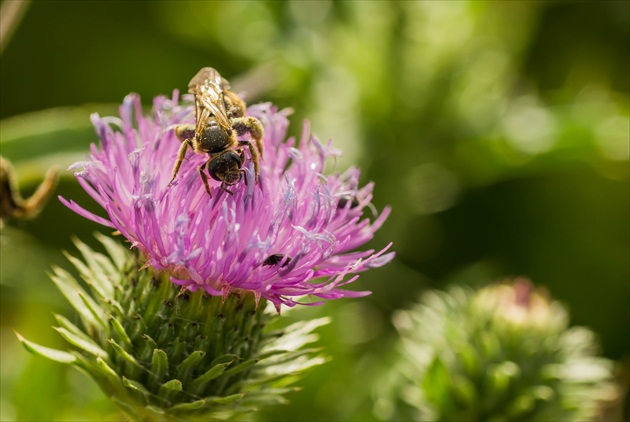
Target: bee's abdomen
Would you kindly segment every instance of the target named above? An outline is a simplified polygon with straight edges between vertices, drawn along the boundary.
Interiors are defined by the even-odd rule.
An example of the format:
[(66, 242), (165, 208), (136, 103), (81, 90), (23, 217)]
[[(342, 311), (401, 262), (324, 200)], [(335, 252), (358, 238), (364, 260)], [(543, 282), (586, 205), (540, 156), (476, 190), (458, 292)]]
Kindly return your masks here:
[(231, 146), (232, 142), (230, 134), (219, 125), (207, 125), (200, 137), (199, 142), (202, 150), (209, 153), (215, 153), (223, 151)]

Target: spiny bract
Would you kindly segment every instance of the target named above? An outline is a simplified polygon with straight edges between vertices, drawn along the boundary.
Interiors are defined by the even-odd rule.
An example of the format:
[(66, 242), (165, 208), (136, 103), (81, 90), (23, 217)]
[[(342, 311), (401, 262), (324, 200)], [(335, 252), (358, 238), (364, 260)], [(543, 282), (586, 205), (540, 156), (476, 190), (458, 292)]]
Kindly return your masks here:
[(79, 314), (80, 324), (76, 325), (61, 315), (56, 315), (59, 334), (73, 346), (69, 352), (46, 348), (19, 337), (28, 350), (56, 361), (73, 365), (88, 373), (108, 396), (131, 416), (140, 420), (196, 419), (225, 418), (235, 413), (252, 411), (259, 407), (284, 402), (283, 395), (293, 389), (285, 385), (304, 370), (323, 361), (315, 349), (302, 347), (316, 338), (309, 332), (328, 321), (324, 319), (301, 322), (284, 329), (270, 330), (268, 324), (278, 317), (274, 310), (266, 308), (264, 299), (257, 303), (252, 292), (232, 291), (224, 297), (211, 296), (202, 291), (182, 293), (167, 277), (149, 269), (139, 271), (140, 261), (111, 239), (99, 235), (111, 258), (92, 250), (82, 242), (76, 242), (85, 262), (68, 255), (89, 287), (86, 291), (69, 273), (59, 268), (54, 269), (53, 280)]
[(603, 404), (615, 399), (617, 391), (612, 379), (612, 362), (597, 356), (597, 343), (592, 332), (584, 327), (569, 327), (568, 314), (559, 303), (548, 298), (544, 292), (534, 289), (528, 280), (520, 279), (512, 283), (503, 283), (476, 290), (455, 286), (445, 292), (431, 291), (424, 294), (421, 301), (409, 310), (396, 313), (393, 321), (401, 336), (400, 353), (394, 368), (390, 367), (380, 386), (376, 401), (376, 412), (383, 419), (395, 420), (452, 421), (462, 420), (473, 421), (581, 421), (594, 420)]

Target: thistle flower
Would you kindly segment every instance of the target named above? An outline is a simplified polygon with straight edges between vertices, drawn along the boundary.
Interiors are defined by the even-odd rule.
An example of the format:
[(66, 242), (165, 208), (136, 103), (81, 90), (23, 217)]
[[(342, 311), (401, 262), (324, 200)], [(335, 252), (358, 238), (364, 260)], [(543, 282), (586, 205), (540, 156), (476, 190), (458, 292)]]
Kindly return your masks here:
[[(100, 237), (110, 256), (101, 255), (78, 243), (86, 263), (69, 256), (90, 288), (86, 292), (70, 274), (57, 268), (52, 278), (78, 313), (82, 324), (77, 325), (58, 315), (58, 332), (72, 345), (70, 351), (53, 350), (19, 337), (29, 351), (77, 367), (91, 375), (109, 397), (136, 420), (221, 418), (283, 401), (287, 388), (305, 369), (322, 362), (315, 349), (302, 347), (316, 339), (310, 332), (327, 319), (301, 322), (282, 330), (269, 328), (282, 306), (294, 306), (302, 295), (323, 300), (369, 294), (340, 288), (356, 279), (358, 272), (383, 265), (394, 257), (388, 250), (352, 252), (371, 238), (389, 214), (388, 208), (371, 223), (363, 214), (371, 201), (373, 184), (360, 188), (357, 168), (340, 175), (323, 176), (326, 158), (337, 153), (330, 143), (323, 145), (304, 126), (301, 139), (286, 139), (288, 113), (266, 103), (248, 108), (248, 114), (259, 119), (265, 128), (264, 156), (257, 181), (251, 158), (245, 161), (245, 178), (228, 194), (215, 184), (208, 196), (197, 169), (208, 157), (190, 152), (173, 184), (168, 183), (180, 143), (172, 130), (179, 124), (193, 123), (192, 98), (186, 95), (181, 106), (176, 91), (171, 99), (156, 97), (152, 116), (143, 116), (139, 96), (126, 96), (120, 110), (121, 118), (92, 116), (101, 146), (92, 145), (90, 161), (76, 164), (78, 182), (107, 213), (107, 219), (89, 212), (72, 201), (60, 198), (72, 211), (117, 231), (131, 243), (133, 254), (123, 250), (111, 238)], [(277, 312), (266, 312), (266, 304), (272, 304)]]
[(446, 292), (430, 291), (423, 296), (421, 302), (408, 311), (399, 311), (394, 318), (394, 323), (401, 336), (399, 367), (388, 379), (376, 406), (377, 413), (384, 419), (404, 419), (448, 421), (463, 420), (549, 421), (554, 420), (580, 421), (595, 420), (602, 408), (616, 399), (619, 391), (613, 382), (611, 361), (597, 356), (598, 348), (594, 334), (588, 329), (580, 327), (569, 328), (567, 311), (557, 302), (552, 300), (541, 289), (534, 289), (529, 280), (519, 279), (512, 283), (497, 284), (475, 291), (461, 287), (452, 287)]
[(340, 175), (323, 176), (326, 159), (339, 153), (329, 143), (323, 144), (310, 134), (308, 124), (304, 124), (300, 139), (286, 138), (288, 111), (278, 111), (269, 103), (250, 106), (248, 114), (259, 119), (265, 127), (264, 158), (261, 164), (259, 180), (256, 184), (250, 159), (245, 166), (246, 176), (230, 195), (220, 189), (218, 184), (212, 185), (212, 198), (204, 191), (197, 169), (208, 157), (190, 152), (173, 185), (167, 186), (180, 143), (172, 132), (174, 125), (193, 122), (191, 98), (184, 95), (185, 103), (180, 105), (177, 90), (171, 99), (161, 97), (155, 98), (151, 117), (142, 115), (139, 96), (126, 96), (120, 111), (121, 118), (91, 116), (102, 145), (93, 147), (90, 161), (76, 164), (78, 181), (107, 213), (107, 219), (93, 214), (71, 201), (60, 199), (71, 209), (83, 216), (118, 231), (143, 253), (147, 266), (167, 272), (173, 282), (191, 291), (201, 288), (211, 295), (224, 296), (234, 289), (252, 291), (257, 299), (266, 298), (280, 310), (281, 305), (294, 306), (303, 295), (316, 300), (309, 304), (321, 304), (323, 299), (363, 296), (370, 293), (345, 290), (340, 288), (358, 278), (355, 274), (370, 268), (382, 266), (393, 258), (393, 253), (385, 253), (389, 246), (378, 252), (353, 250), (370, 240), (389, 214), (388, 207), (372, 223), (363, 214), (370, 205), (373, 183), (359, 188), (359, 170), (353, 168)]

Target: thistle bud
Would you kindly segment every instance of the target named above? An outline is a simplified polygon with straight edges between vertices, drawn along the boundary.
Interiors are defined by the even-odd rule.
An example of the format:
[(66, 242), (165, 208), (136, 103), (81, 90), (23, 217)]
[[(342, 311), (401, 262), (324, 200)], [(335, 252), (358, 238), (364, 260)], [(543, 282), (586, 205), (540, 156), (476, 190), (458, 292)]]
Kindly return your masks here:
[(528, 280), (520, 279), (513, 282), (493, 285), (476, 291), (461, 287), (452, 287), (447, 292), (429, 291), (413, 309), (396, 313), (393, 321), (401, 336), (397, 367), (385, 382), (376, 406), (377, 414), (384, 419), (438, 420), (443, 421), (468, 420), (496, 420), (513, 421), (536, 420), (565, 420), (580, 421), (595, 420), (604, 405), (616, 399), (619, 392), (612, 379), (613, 362), (597, 356), (598, 346), (593, 332), (583, 327), (569, 327), (568, 313), (558, 302), (550, 299), (544, 290), (534, 288)]
[(67, 271), (55, 267), (52, 279), (77, 312), (80, 322), (75, 324), (61, 315), (56, 316), (59, 326), (55, 328), (71, 347), (68, 351), (56, 350), (38, 345), (19, 336), (20, 340), (29, 351), (56, 361), (74, 366), (89, 374), (110, 399), (134, 419), (146, 421), (172, 419), (191, 420), (221, 418), (254, 410), (262, 406), (283, 403), (285, 394), (293, 389), (285, 385), (309, 367), (323, 362), (316, 349), (303, 347), (317, 338), (308, 334), (315, 328), (326, 323), (327, 319), (307, 321), (282, 329), (271, 330), (269, 325), (278, 315), (263, 298), (258, 303), (253, 293), (235, 290), (222, 297), (209, 295), (201, 289), (195, 292), (183, 291), (170, 281), (169, 276), (150, 269), (141, 269), (138, 256), (129, 253), (110, 238), (99, 236), (110, 256), (97, 253), (81, 242), (76, 243), (85, 260), (68, 256), (87, 284), (87, 290)]

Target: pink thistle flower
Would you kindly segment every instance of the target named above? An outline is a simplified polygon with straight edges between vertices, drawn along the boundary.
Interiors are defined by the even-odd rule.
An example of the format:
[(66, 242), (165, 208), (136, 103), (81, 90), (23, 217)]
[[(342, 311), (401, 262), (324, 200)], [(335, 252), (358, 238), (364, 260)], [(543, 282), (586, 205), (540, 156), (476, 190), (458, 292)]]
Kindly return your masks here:
[[(155, 97), (152, 116), (143, 116), (139, 96), (132, 94), (126, 97), (120, 109), (120, 118), (92, 115), (91, 119), (100, 139), (100, 146), (92, 145), (90, 161), (75, 164), (70, 168), (83, 168), (75, 174), (82, 187), (107, 212), (107, 218), (100, 217), (63, 198), (62, 202), (78, 214), (100, 224), (117, 230), (144, 254), (147, 260), (146, 264), (169, 273), (173, 282), (192, 291), (202, 288), (212, 295), (225, 295), (234, 289), (249, 290), (273, 303), (279, 312), (281, 305), (294, 306), (300, 297), (327, 299), (364, 296), (371, 292), (346, 290), (341, 287), (356, 280), (359, 272), (386, 264), (393, 258), (394, 252), (385, 253), (392, 244), (379, 251), (351, 252), (372, 238), (389, 214), (389, 207), (371, 222), (363, 213), (371, 204), (373, 182), (359, 188), (359, 169), (352, 168), (342, 174), (323, 176), (326, 158), (340, 153), (329, 143), (323, 144), (309, 132), (309, 123), (304, 123), (300, 139), (286, 138), (289, 111), (279, 111), (269, 103), (250, 106), (247, 113), (259, 119), (265, 128), (264, 158), (261, 162), (259, 181), (255, 183), (252, 163), (249, 158), (244, 166), (247, 177), (231, 188), (233, 196), (221, 190), (218, 182), (211, 181), (212, 199), (205, 191), (197, 169), (207, 159), (207, 155), (189, 152), (174, 183), (168, 184), (180, 144), (173, 131), (175, 124), (194, 123), (191, 96), (183, 95), (184, 104), (179, 103), (176, 90), (172, 98)], [(303, 304), (320, 304), (322, 300)]]

